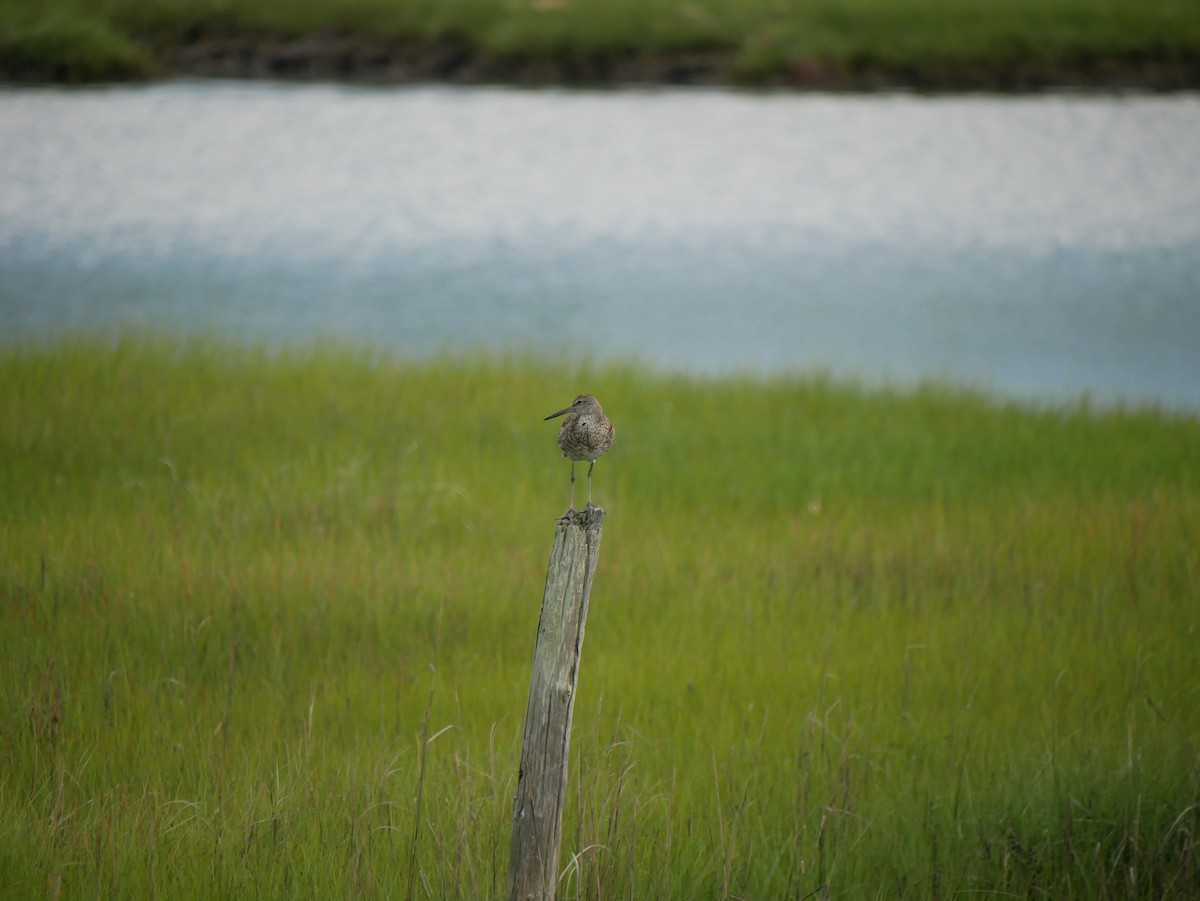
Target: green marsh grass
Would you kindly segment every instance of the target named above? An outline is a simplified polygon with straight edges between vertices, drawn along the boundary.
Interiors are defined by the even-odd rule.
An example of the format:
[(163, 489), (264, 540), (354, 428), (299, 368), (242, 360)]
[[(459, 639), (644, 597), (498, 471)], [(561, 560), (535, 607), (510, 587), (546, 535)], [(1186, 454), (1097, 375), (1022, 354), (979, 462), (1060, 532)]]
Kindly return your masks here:
[(452, 41), (466, 56), (510, 63), (545, 63), (550, 71), (596, 73), (615, 60), (657, 59), (677, 54), (714, 54), (722, 60), (717, 70), (728, 79), (749, 82), (786, 78), (792, 67), (818, 65), (832, 72), (877, 69), (919, 84), (945, 84), (989, 70), (1031, 67), (1071, 77), (1116, 66), (1133, 73), (1155, 63), (1193, 70), (1200, 55), (1200, 3), (1171, 0), (1009, 0), (1001, 4), (955, 0), (837, 0), (833, 2), (781, 2), (777, 0), (682, 0), (673, 3), (637, 0), (309, 0), (0, 0), (0, 47), (6, 75), (82, 80), (170, 71), (177, 50), (203, 36), (239, 36), (256, 40), (302, 37), (334, 32), (421, 44)]
[(1032, 409), (940, 388), (863, 389), (815, 378), (689, 380), (622, 365), (553, 365), (518, 358), (401, 362), (365, 351), (318, 347), (274, 353), (215, 343), (133, 340), (60, 342), (0, 354), (0, 884), (6, 897), (298, 897), (495, 898), (503, 893), (525, 692), (553, 519), (566, 507), (567, 469), (542, 418), (583, 389), (597, 393), (618, 426), (618, 445), (595, 466), (596, 498), (608, 511), (576, 698), (561, 898), (1013, 897), (1166, 898), (1200, 894), (1200, 421), (1150, 410)]

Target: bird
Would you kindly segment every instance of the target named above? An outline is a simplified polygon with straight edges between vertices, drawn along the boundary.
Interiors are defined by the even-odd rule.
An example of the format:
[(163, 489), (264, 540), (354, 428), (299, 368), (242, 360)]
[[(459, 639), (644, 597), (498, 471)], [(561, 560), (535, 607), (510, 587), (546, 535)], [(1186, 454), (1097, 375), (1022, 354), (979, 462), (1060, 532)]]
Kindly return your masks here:
[(588, 472), (588, 509), (593, 506), (591, 496), (591, 478), (595, 460), (612, 447), (615, 439), (615, 429), (611, 421), (605, 416), (597, 399), (589, 394), (579, 394), (571, 405), (545, 417), (545, 422), (568, 413), (558, 432), (557, 443), (564, 457), (571, 459), (571, 487), (569, 513), (573, 512), (574, 470), (575, 462), (590, 461)]

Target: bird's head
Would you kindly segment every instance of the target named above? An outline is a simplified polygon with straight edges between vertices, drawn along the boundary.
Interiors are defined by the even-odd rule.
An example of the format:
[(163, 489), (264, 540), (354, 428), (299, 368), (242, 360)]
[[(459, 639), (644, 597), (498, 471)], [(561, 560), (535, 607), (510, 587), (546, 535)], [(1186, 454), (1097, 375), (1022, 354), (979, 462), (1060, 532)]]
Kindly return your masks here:
[(600, 405), (594, 396), (587, 394), (580, 394), (575, 399), (571, 405), (547, 416), (544, 420), (549, 420), (568, 413), (581, 414), (589, 412), (601, 413)]

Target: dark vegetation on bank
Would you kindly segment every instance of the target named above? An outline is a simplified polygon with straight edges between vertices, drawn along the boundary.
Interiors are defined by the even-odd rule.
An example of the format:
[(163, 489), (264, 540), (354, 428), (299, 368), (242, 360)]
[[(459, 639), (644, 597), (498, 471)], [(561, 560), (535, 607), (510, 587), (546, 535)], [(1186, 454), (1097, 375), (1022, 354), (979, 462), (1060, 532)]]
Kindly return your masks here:
[(285, 2), (271, 0), (57, 0), (51, 3), (0, 0), (0, 78), (10, 82), (80, 83), (148, 79), (179, 75), (398, 83), (419, 82), (603, 85), (636, 84), (724, 84), (818, 89), (1029, 90), (1058, 87), (1188, 89), (1200, 86), (1200, 3), (1195, 0), (1023, 0), (994, 4), (931, 0), (838, 0), (826, 3), (717, 0), (636, 3), (625, 0), (377, 0)]

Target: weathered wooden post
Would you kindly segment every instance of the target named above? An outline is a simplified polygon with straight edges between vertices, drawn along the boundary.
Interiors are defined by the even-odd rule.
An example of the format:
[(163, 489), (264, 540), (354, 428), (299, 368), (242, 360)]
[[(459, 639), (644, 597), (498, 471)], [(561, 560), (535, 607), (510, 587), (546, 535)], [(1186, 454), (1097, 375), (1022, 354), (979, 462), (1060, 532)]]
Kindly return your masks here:
[(509, 901), (553, 901), (556, 894), (563, 805), (566, 789), (571, 719), (590, 591), (601, 544), (603, 510), (592, 505), (584, 511), (571, 512), (558, 520), (549, 563), (535, 645), (511, 835), (508, 889)]

